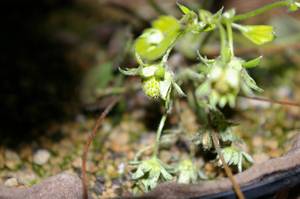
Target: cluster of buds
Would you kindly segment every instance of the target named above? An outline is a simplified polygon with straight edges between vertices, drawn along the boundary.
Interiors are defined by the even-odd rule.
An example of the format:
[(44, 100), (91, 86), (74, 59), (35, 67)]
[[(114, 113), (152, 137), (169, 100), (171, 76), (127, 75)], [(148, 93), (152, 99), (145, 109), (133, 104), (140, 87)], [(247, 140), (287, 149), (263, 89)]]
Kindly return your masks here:
[(137, 55), (137, 59), (140, 64), (141, 65), (137, 68), (129, 69), (131, 68), (124, 69), (126, 70), (119, 68), (119, 69), (123, 74), (128, 75), (136, 75), (141, 77), (142, 81), (142, 86), (143, 90), (146, 95), (147, 96), (152, 99), (158, 99), (167, 100), (170, 95), (172, 87), (176, 90), (179, 95), (183, 96), (185, 95), (184, 93), (174, 79), (174, 76), (171, 71), (168, 70), (167, 67), (166, 63), (163, 61), (157, 64), (148, 65), (148, 64), (143, 63), (139, 57), (139, 55)]
[(209, 97), (210, 103), (213, 106), (219, 104), (220, 107), (224, 107), (228, 102), (229, 104), (232, 108), (235, 104), (235, 98), (237, 95), (240, 89), (240, 84), (241, 80), (240, 71), (241, 69), (239, 60), (233, 59), (226, 65), (222, 65), (217, 62), (216, 61), (210, 72), (207, 76), (210, 83), (211, 89), (211, 93)]
[(198, 97), (207, 97), (210, 105), (214, 107), (217, 105), (223, 107), (228, 103), (232, 108), (235, 104), (235, 99), (237, 95), (240, 90), (241, 84), (241, 72), (242, 68), (240, 60), (234, 57), (229, 63), (225, 64), (220, 59), (214, 60), (209, 60), (210, 63), (206, 62), (209, 70), (206, 75), (206, 79), (198, 88), (196, 92)]
[[(221, 150), (221, 152), (224, 158), (224, 161), (229, 165), (236, 166), (239, 172), (241, 172), (243, 168), (243, 164), (244, 162), (253, 163), (253, 159), (252, 158), (249, 154), (234, 146), (229, 146), (231, 147), (226, 147)], [(217, 156), (219, 166), (220, 165), (222, 165), (222, 161), (221, 161), (219, 156)]]
[(178, 170), (179, 173), (177, 181), (180, 183), (185, 184), (196, 183), (196, 182), (198, 178), (198, 170), (194, 163), (190, 159), (187, 159), (183, 160), (179, 163)]
[[(149, 98), (154, 99), (159, 99), (166, 100), (169, 98), (172, 87), (176, 90), (179, 95), (185, 95), (181, 89), (174, 80), (174, 76), (171, 71), (169, 71), (166, 63), (173, 44), (176, 39), (180, 33), (180, 25), (178, 21), (173, 17), (169, 16), (163, 16), (156, 20), (152, 24), (152, 28), (146, 29), (142, 35), (135, 41), (135, 51), (136, 59), (139, 65), (139, 68), (134, 68), (120, 69), (121, 72), (126, 75), (137, 75), (141, 77), (142, 81), (142, 87), (144, 92)], [(162, 59), (159, 62), (158, 59)]]
[(145, 191), (148, 191), (154, 188), (159, 183), (157, 182), (169, 181), (173, 178), (171, 174), (173, 169), (166, 165), (157, 158), (153, 156), (153, 158), (139, 162), (136, 162), (132, 164), (137, 165), (136, 170), (132, 175), (132, 179), (137, 182), (140, 186), (142, 186)]
[(255, 67), (260, 63), (261, 57), (259, 57), (249, 61), (245, 61), (240, 58), (234, 57), (228, 62), (224, 62), (220, 57), (214, 60), (209, 60), (205, 58), (201, 57), (201, 59), (205, 65), (203, 65), (207, 68), (206, 73), (206, 80), (197, 88), (196, 95), (200, 98), (206, 97), (208, 100), (210, 105), (214, 108), (217, 104), (218, 106), (223, 107), (227, 104), (232, 107), (235, 107), (236, 98), (241, 89), (245, 94), (252, 94), (252, 90), (257, 90), (255, 91), (261, 92), (262, 90), (256, 85), (255, 81), (251, 78), (246, 69), (247, 68)]

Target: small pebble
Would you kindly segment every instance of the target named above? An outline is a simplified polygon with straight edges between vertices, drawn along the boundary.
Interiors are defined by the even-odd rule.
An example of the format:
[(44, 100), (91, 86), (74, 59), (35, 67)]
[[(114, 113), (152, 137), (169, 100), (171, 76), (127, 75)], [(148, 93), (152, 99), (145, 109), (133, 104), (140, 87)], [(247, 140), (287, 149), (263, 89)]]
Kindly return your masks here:
[(105, 180), (103, 176), (97, 176), (96, 178), (96, 182), (94, 187), (93, 188), (96, 194), (99, 195), (100, 195), (104, 192), (105, 188)]
[(17, 175), (18, 181), (21, 184), (26, 186), (30, 186), (31, 185), (38, 180), (38, 178), (36, 174), (34, 172), (30, 171), (24, 171), (26, 172), (21, 172)]
[(125, 169), (125, 165), (124, 162), (121, 162), (118, 166), (118, 172), (120, 175), (124, 174)]
[(13, 170), (17, 169), (21, 163), (21, 159), (20, 158), (16, 152), (10, 150), (6, 150), (5, 153), (5, 166), (10, 169)]
[(48, 161), (50, 157), (50, 155), (49, 151), (48, 151), (44, 149), (39, 149), (38, 152), (37, 150), (33, 156), (33, 161), (34, 163), (39, 165), (43, 165), (48, 162)]
[(18, 186), (18, 182), (16, 178), (10, 178), (6, 180), (4, 184), (6, 186), (10, 187), (14, 187)]

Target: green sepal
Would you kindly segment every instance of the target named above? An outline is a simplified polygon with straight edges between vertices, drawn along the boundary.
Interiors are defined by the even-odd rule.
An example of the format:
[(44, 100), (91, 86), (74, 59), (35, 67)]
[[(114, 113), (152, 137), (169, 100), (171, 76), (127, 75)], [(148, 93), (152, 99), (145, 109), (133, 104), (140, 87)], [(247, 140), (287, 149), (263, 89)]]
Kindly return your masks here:
[(172, 84), (174, 88), (179, 95), (179, 96), (184, 97), (186, 97), (186, 95), (182, 90), (179, 85), (175, 82), (172, 82)]
[(194, 11), (192, 11), (187, 7), (177, 2), (178, 3), (176, 3), (179, 8), (183, 14), (188, 14), (192, 12)]
[(126, 68), (122, 69), (121, 67), (118, 68), (121, 73), (125, 75), (132, 76), (136, 75), (140, 75), (142, 68), (140, 65), (138, 68)]
[(198, 176), (197, 169), (192, 160), (188, 159), (180, 161), (180, 162), (178, 166), (178, 180), (177, 178), (178, 183), (185, 184), (196, 183)]
[(251, 68), (255, 67), (259, 65), (263, 57), (264, 56), (260, 56), (256, 58), (248, 61), (247, 62), (243, 62), (242, 65), (244, 68)]
[(168, 80), (163, 80), (165, 81), (160, 81), (159, 88), (160, 86), (160, 97), (164, 100), (166, 100), (168, 95), (169, 95), (171, 87), (172, 82)]
[(234, 27), (238, 28), (244, 36), (254, 43), (258, 45), (261, 45), (271, 41), (274, 40), (275, 36), (274, 31), (272, 26), (264, 25), (246, 25), (244, 26), (235, 24)]
[(253, 78), (249, 75), (247, 71), (245, 69), (241, 71), (241, 76), (243, 80), (243, 83), (248, 87), (258, 92), (264, 92), (262, 91), (264, 90), (257, 86), (257, 85)]

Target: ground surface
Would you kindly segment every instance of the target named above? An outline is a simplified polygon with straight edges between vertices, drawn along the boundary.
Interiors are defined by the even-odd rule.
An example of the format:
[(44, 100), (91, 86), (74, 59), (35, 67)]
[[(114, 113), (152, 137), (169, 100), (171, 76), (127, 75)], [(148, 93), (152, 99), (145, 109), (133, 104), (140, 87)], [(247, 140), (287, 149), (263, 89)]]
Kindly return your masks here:
[[(89, 117), (79, 114), (75, 120), (60, 124), (51, 124), (41, 137), (29, 144), (24, 144), (18, 149), (10, 149), (2, 146), (0, 152), (0, 183), (9, 186), (27, 187), (37, 183), (49, 176), (65, 171), (81, 175), (81, 158), (83, 146), (89, 133), (95, 122), (96, 116)], [(155, 137), (154, 129), (148, 128), (145, 124), (143, 119), (147, 114), (146, 110), (138, 109), (130, 113), (123, 113), (117, 121), (114, 117), (107, 118), (104, 122), (96, 137), (89, 154), (88, 163), (88, 170), (90, 193), (93, 198), (109, 197), (121, 195), (131, 190), (132, 183), (129, 174), (132, 168), (127, 163), (134, 158), (136, 152), (145, 146), (152, 145)], [(256, 163), (262, 162), (274, 157), (278, 157), (288, 150), (291, 138), (299, 132), (300, 123), (299, 120), (299, 109), (291, 107), (285, 107), (239, 98), (238, 112), (231, 119), (241, 124), (235, 128), (235, 132), (247, 142), (246, 149), (253, 157)], [(167, 162), (171, 162), (176, 158), (187, 155), (183, 146), (178, 143), (169, 150), (162, 150), (160, 154), (163, 161)], [(195, 117), (192, 112), (185, 103), (182, 103), (182, 118), (186, 118), (182, 122), (191, 132), (196, 131), (198, 127), (195, 123)], [(196, 161), (206, 176), (213, 176), (224, 175), (217, 169), (215, 169), (213, 162), (205, 162), (201, 157)], [(277, 90), (277, 95), (284, 97), (288, 92), (292, 92), (289, 88), (283, 87)], [(171, 117), (169, 124), (176, 123), (176, 117)], [(150, 156), (150, 151), (146, 151), (144, 157)]]

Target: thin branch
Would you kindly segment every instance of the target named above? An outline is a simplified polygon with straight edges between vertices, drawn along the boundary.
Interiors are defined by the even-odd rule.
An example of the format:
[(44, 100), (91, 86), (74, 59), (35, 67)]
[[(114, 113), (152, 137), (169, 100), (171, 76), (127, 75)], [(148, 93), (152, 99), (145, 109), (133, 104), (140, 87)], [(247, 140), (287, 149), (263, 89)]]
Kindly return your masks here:
[(223, 155), (221, 151), (219, 142), (218, 137), (215, 131), (212, 131), (212, 138), (214, 145), (215, 148), (222, 162), (223, 167), (224, 165), (224, 169), (226, 173), (226, 174), (229, 178), (237, 195), (238, 198), (241, 199), (245, 199), (245, 197), (241, 190), (241, 189), (234, 176), (231, 170), (225, 161)]
[(158, 156), (159, 151), (160, 139), (163, 128), (165, 124), (165, 122), (167, 118), (167, 114), (165, 113), (164, 113), (161, 119), (157, 130), (156, 137), (156, 141), (155, 143), (153, 156), (156, 157)]
[(289, 5), (289, 1), (287, 0), (283, 1), (278, 1), (264, 6), (254, 10), (241, 14), (237, 15), (233, 17), (232, 21), (239, 21), (247, 19), (264, 13), (271, 10), (275, 8), (285, 7)]
[(253, 100), (268, 102), (273, 104), (277, 104), (289, 106), (300, 107), (300, 104), (296, 102), (285, 100), (276, 100), (264, 98), (253, 96), (245, 96), (239, 95), (239, 97), (241, 97)]
[(87, 155), (88, 155), (89, 148), (92, 142), (95, 137), (98, 130), (107, 114), (108, 114), (117, 103), (120, 99), (120, 95), (119, 97), (116, 97), (106, 108), (102, 113), (97, 120), (93, 129), (89, 136), (85, 145), (82, 157), (82, 175), (83, 193), (83, 199), (88, 199), (88, 186), (86, 170)]

